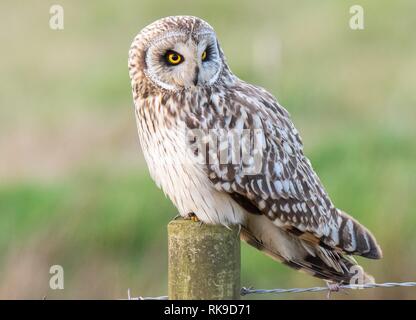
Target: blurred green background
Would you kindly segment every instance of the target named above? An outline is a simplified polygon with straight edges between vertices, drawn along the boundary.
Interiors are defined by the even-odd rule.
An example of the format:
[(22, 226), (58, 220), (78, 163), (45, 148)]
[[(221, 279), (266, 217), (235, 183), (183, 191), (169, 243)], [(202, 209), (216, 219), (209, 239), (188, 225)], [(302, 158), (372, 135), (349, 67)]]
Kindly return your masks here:
[[(166, 225), (177, 212), (150, 179), (138, 143), (127, 66), (127, 54), (131, 41), (141, 28), (162, 16), (182, 14), (195, 15), (205, 19), (215, 28), (232, 70), (242, 79), (266, 87), (288, 109), (304, 140), (306, 152), (336, 205), (356, 217), (374, 232), (384, 251), (384, 259), (380, 261), (358, 259), (379, 282), (416, 280), (415, 190), (416, 186), (416, 38), (416, 2), (412, 0), (380, 1), (239, 1), (78, 1), (61, 0), (57, 1), (1, 1), (0, 6), (0, 35), (2, 39), (0, 69), (0, 298), (126, 298), (129, 287), (133, 296), (155, 296), (167, 293), (167, 250)], [(242, 250), (242, 285), (267, 288), (323, 285), (321, 281), (288, 269), (244, 244)], [(398, 289), (358, 290), (332, 296), (336, 299), (357, 298), (416, 298), (416, 288)], [(363, 5), (365, 12), (365, 30), (355, 32), (349, 28), (349, 7), (354, 4)], [(52, 4), (61, 4), (65, 11), (65, 30), (55, 32), (49, 28), (49, 9)], [(56, 264), (63, 265), (65, 273), (65, 290), (49, 289), (49, 267)], [(299, 295), (259, 296), (251, 298), (326, 298), (325, 292)]]

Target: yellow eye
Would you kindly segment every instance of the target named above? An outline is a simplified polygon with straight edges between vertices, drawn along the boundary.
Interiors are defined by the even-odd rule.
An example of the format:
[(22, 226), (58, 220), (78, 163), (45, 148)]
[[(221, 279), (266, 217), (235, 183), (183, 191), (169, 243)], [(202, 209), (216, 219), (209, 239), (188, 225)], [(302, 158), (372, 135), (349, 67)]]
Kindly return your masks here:
[(176, 65), (180, 64), (183, 60), (183, 57), (179, 54), (173, 51), (168, 51), (166, 55), (166, 59), (168, 63), (172, 65)]
[(203, 62), (205, 60), (207, 56), (207, 52), (205, 50), (202, 54), (201, 58)]

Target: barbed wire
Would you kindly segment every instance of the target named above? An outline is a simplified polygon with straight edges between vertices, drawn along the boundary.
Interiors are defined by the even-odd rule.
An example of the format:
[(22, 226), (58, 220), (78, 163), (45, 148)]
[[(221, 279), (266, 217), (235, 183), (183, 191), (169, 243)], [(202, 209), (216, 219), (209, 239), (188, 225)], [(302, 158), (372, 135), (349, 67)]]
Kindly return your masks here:
[[(240, 292), (241, 296), (253, 294), (274, 294), (295, 293), (316, 292), (327, 291), (328, 295), (333, 292), (337, 292), (342, 290), (349, 289), (355, 290), (360, 289), (388, 288), (395, 287), (416, 287), (416, 282), (388, 282), (384, 283), (377, 283), (359, 284), (339, 285), (335, 285), (331, 284), (325, 287), (294, 288), (282, 289), (283, 288), (267, 289), (256, 289), (252, 287), (242, 287)], [(130, 293), (130, 289), (128, 289), (128, 300), (167, 300), (169, 296), (147, 297), (131, 297)]]
[(325, 287), (296, 288), (282, 289), (278, 288), (274, 289), (258, 289), (242, 287), (241, 291), (241, 295), (244, 296), (250, 294), (273, 294), (294, 293), (317, 292), (323, 291), (332, 292), (336, 292), (345, 289), (365, 289), (380, 288), (403, 287), (416, 287), (416, 282), (389, 282), (385, 283), (376, 283), (360, 284), (338, 285), (334, 287), (329, 286)]

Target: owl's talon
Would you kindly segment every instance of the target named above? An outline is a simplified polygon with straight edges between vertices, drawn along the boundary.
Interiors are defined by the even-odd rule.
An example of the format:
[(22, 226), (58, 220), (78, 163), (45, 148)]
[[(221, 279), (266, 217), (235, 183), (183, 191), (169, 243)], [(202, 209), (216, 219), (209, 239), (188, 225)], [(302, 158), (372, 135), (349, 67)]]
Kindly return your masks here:
[(242, 225), (240, 224), (238, 224), (238, 236), (239, 238), (241, 233), (242, 227)]
[(193, 212), (190, 216), (190, 219), (194, 222), (201, 222), (198, 218)]

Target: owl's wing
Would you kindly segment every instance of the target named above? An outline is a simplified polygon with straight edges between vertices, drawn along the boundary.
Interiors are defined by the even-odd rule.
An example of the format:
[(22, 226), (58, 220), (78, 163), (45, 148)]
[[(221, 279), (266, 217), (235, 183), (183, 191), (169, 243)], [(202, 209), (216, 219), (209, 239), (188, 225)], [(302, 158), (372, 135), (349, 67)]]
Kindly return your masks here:
[[(264, 214), (277, 226), (305, 240), (316, 243), (325, 248), (332, 249), (349, 254), (356, 254), (371, 258), (381, 258), (381, 252), (372, 234), (354, 219), (334, 206), (309, 161), (303, 152), (303, 145), (300, 137), (290, 118), (288, 112), (277, 103), (273, 96), (263, 89), (242, 82), (229, 91), (226, 96), (211, 102), (221, 117), (211, 117), (210, 128), (233, 129), (237, 130), (245, 129), (251, 131), (251, 142), (264, 142), (261, 153), (260, 168), (255, 168), (253, 172), (247, 173), (247, 166), (242, 160), (235, 164), (230, 153), (226, 161), (218, 161), (225, 154), (217, 154), (216, 161), (208, 159), (204, 169), (217, 189), (228, 193), (238, 203), (248, 211), (254, 214)], [(256, 140), (255, 135), (261, 136)]]

